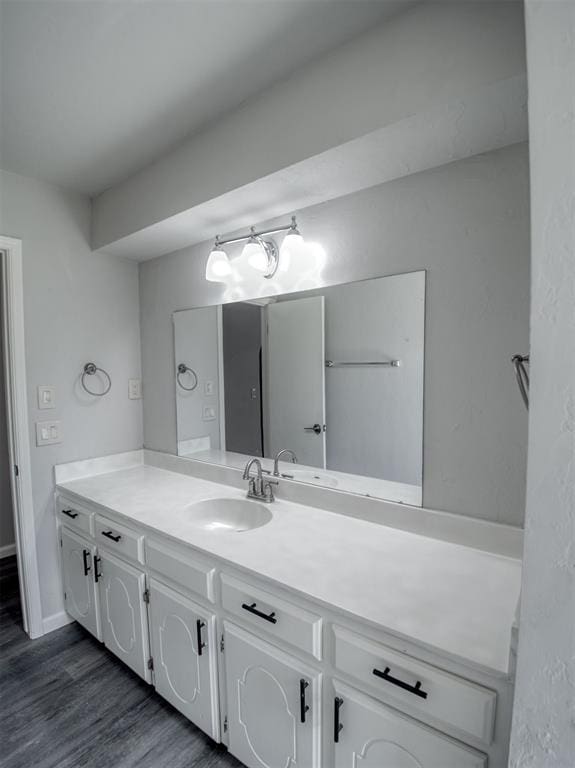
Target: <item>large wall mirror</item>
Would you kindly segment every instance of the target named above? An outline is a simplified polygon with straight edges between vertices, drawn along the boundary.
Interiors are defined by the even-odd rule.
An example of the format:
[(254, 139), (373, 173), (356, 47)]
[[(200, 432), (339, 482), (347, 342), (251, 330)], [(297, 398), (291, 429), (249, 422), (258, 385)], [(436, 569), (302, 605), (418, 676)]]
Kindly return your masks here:
[(249, 457), (260, 457), (265, 471), (274, 471), (274, 457), (287, 448), (276, 467), (282, 476), (299, 481), (414, 505), (422, 504), (423, 414), (425, 306), (425, 271), (416, 271), (269, 298), (196, 308), (174, 313), (178, 455), (197, 460), (243, 468)]

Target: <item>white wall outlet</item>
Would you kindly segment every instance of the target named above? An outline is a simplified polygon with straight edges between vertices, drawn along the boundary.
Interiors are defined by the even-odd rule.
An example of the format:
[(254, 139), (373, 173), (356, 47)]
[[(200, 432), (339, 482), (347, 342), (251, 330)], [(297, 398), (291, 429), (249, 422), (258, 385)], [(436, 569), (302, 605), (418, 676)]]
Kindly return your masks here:
[(56, 406), (56, 402), (55, 387), (41, 385), (37, 387), (38, 409), (54, 409)]
[(61, 428), (61, 421), (43, 421), (36, 423), (36, 445), (41, 446), (62, 443)]
[(142, 383), (140, 379), (129, 379), (128, 395), (129, 399), (142, 399)]
[(204, 406), (202, 416), (203, 421), (211, 421), (216, 419), (216, 408), (212, 406)]
[(207, 381), (206, 381), (204, 385), (204, 389), (205, 395), (209, 396), (214, 394), (215, 392), (215, 386), (213, 381), (209, 380)]

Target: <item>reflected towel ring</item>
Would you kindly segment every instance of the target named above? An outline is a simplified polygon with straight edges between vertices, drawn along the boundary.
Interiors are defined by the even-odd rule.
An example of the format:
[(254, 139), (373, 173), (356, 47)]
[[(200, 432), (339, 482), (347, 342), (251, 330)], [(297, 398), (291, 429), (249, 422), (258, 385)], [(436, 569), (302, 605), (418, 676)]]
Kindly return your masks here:
[[(177, 369), (177, 382), (180, 387), (186, 391), (191, 391), (195, 390), (198, 384), (198, 378), (196, 372), (191, 368), (183, 363), (179, 363)], [(189, 372), (193, 377), (193, 384), (191, 387), (185, 386), (179, 377), (184, 374)]]
[[(92, 396), (101, 397), (107, 394), (110, 390), (112, 385), (111, 378), (105, 370), (96, 366), (95, 364), (90, 362), (84, 365), (81, 377), (81, 385), (86, 392)], [(98, 372), (103, 374), (107, 380), (107, 383), (103, 391), (99, 392), (94, 392), (87, 387), (85, 381), (86, 376), (94, 375)]]

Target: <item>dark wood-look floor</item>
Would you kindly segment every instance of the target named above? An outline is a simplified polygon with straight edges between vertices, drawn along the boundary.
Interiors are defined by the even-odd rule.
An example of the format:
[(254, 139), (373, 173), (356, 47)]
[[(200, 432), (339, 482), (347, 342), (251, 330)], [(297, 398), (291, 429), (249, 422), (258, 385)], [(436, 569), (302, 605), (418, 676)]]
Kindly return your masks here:
[(9, 768), (239, 768), (241, 764), (183, 717), (77, 624), (67, 626), (35, 641), (30, 641), (22, 629), (15, 558), (0, 559), (0, 767)]

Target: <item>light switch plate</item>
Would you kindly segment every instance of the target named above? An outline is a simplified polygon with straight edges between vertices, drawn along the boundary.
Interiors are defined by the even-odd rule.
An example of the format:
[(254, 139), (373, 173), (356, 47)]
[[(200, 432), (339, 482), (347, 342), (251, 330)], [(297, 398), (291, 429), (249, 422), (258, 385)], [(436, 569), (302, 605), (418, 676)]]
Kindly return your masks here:
[(207, 380), (204, 385), (204, 389), (205, 395), (209, 396), (214, 394), (215, 390), (214, 382), (210, 380)]
[(142, 384), (140, 379), (129, 379), (128, 395), (129, 399), (142, 399)]
[(213, 406), (204, 406), (202, 416), (203, 421), (211, 421), (216, 419), (216, 408)]
[(61, 421), (43, 421), (36, 423), (36, 446), (42, 446), (61, 443), (62, 442), (61, 429)]
[(53, 409), (56, 407), (55, 392), (55, 387), (51, 386), (39, 385), (37, 389), (38, 408), (42, 410), (47, 409)]

